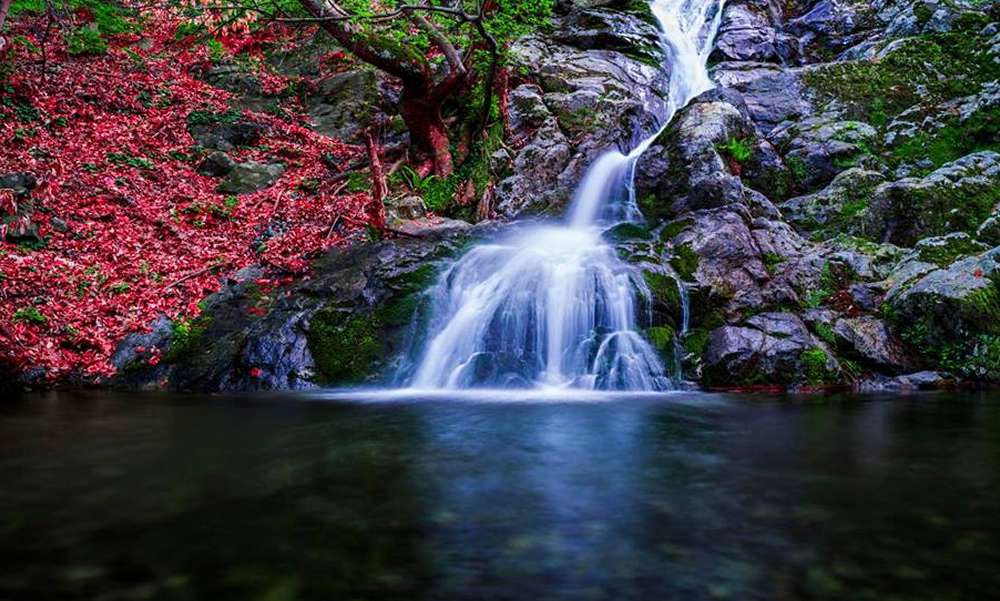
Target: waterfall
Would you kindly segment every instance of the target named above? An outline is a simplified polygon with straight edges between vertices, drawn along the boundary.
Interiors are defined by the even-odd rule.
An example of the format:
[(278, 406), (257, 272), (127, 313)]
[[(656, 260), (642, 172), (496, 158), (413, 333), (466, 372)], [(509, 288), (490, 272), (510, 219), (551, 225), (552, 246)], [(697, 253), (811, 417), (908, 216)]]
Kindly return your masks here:
[(409, 383), (413, 388), (530, 387), (561, 387), (624, 390), (662, 390), (672, 386), (658, 352), (643, 337), (636, 326), (637, 293), (649, 297), (649, 290), (637, 272), (618, 258), (614, 248), (602, 242), (601, 227), (624, 221), (642, 221), (635, 197), (633, 181), (636, 162), (669, 123), (676, 111), (697, 95), (713, 87), (705, 66), (720, 19), (723, 0), (653, 0), (651, 8), (660, 25), (668, 61), (669, 83), (666, 114), (660, 127), (627, 154), (612, 149), (594, 161), (577, 189), (565, 223), (529, 226), (499, 241), (478, 245), (447, 268), (431, 291), (432, 305), (428, 339)]

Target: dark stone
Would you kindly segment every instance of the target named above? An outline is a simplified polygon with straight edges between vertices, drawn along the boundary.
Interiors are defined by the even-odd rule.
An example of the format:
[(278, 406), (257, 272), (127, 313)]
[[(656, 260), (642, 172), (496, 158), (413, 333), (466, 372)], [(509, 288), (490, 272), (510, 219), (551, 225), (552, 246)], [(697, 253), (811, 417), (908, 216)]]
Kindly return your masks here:
[(203, 175), (214, 177), (222, 177), (227, 175), (232, 172), (236, 165), (235, 161), (226, 153), (219, 151), (214, 151), (204, 158), (197, 168), (197, 172)]

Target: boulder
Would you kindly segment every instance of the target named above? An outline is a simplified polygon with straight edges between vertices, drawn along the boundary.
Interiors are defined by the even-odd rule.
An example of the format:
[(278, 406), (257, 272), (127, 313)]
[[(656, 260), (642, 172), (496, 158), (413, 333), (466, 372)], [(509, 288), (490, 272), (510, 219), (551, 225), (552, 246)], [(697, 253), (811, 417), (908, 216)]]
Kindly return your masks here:
[(219, 151), (215, 151), (206, 156), (197, 167), (197, 172), (200, 174), (215, 177), (222, 177), (227, 175), (233, 171), (236, 166), (235, 161), (226, 153)]
[(230, 122), (224, 119), (211, 122), (189, 121), (188, 131), (196, 143), (205, 148), (227, 152), (236, 147), (257, 145), (266, 130), (264, 125), (248, 120), (237, 119)]
[(1000, 202), (1000, 154), (989, 150), (968, 155), (945, 165), (922, 178), (907, 178), (880, 186), (874, 191), (864, 228), (870, 237), (906, 246), (911, 245), (922, 238), (956, 232), (974, 233), (994, 212)]
[(379, 107), (381, 98), (377, 72), (370, 70), (358, 70), (332, 74), (320, 80), (315, 89), (310, 91), (305, 100), (311, 127), (321, 134), (345, 141), (354, 140), (363, 130), (372, 125), (380, 112)]
[(771, 21), (766, 8), (753, 6), (748, 3), (731, 3), (725, 7), (722, 20), (715, 41), (715, 45), (710, 59), (719, 62), (728, 60), (733, 61), (744, 61), (779, 62), (781, 58), (778, 51), (777, 33), (771, 25)]
[(766, 134), (780, 123), (790, 120), (794, 120), (810, 114), (814, 111), (813, 103), (808, 99), (801, 69), (790, 68), (770, 63), (752, 62), (723, 62), (716, 66), (712, 71), (713, 78), (720, 86), (737, 91), (742, 95), (754, 123), (760, 131)]
[(748, 319), (743, 326), (723, 326), (712, 331), (709, 335), (704, 355), (703, 376), (705, 383), (711, 386), (724, 386), (812, 384), (819, 385), (836, 378), (840, 372), (839, 364), (823, 343), (812, 335), (805, 323), (796, 315), (789, 313), (764, 313)]
[(236, 165), (225, 179), (217, 186), (216, 191), (223, 194), (242, 194), (251, 193), (269, 187), (285, 172), (285, 166), (279, 163), (266, 164), (252, 161)]
[(902, 344), (887, 324), (882, 320), (872, 316), (861, 316), (852, 318), (843, 318), (836, 321), (833, 327), (833, 331), (841, 348), (847, 348), (848, 352), (864, 362), (881, 370), (887, 370), (894, 373), (900, 373), (912, 368), (912, 362)]
[(831, 182), (823, 189), (814, 193), (789, 199), (778, 206), (786, 220), (800, 230), (812, 232), (860, 234), (871, 196), (877, 186), (886, 180), (880, 173), (859, 168), (852, 168), (837, 174)]

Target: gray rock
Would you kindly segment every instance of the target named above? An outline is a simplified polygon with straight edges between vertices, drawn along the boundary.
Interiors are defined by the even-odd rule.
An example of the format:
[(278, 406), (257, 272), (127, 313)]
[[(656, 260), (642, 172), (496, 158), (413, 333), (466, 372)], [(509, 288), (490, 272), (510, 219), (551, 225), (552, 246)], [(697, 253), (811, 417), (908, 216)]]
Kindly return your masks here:
[(262, 125), (251, 121), (241, 119), (233, 122), (201, 123), (190, 124), (187, 129), (195, 142), (202, 147), (227, 152), (236, 147), (256, 145), (267, 129)]
[(922, 239), (915, 244), (914, 251), (919, 260), (941, 266), (947, 266), (959, 258), (983, 252), (989, 249), (987, 245), (977, 241), (967, 234), (959, 231), (948, 235)]
[(8, 189), (13, 191), (16, 196), (25, 196), (37, 187), (38, 182), (36, 177), (33, 173), (27, 172), (9, 172), (0, 174), (0, 189)]
[(844, 318), (837, 320), (833, 327), (833, 331), (841, 345), (846, 346), (860, 359), (881, 369), (899, 373), (912, 368), (912, 364), (903, 346), (885, 322), (872, 316), (863, 316), (854, 318)]
[(419, 196), (406, 196), (401, 198), (390, 198), (385, 201), (386, 211), (388, 220), (392, 225), (393, 222), (418, 219), (422, 218), (426, 216), (426, 209), (423, 199)]
[(715, 42), (715, 47), (711, 58), (717, 61), (731, 60), (736, 61), (767, 61), (778, 62), (781, 58), (778, 51), (777, 34), (771, 24), (769, 16), (758, 8), (740, 3), (733, 3), (725, 7), (721, 24)]
[(743, 327), (723, 326), (710, 332), (704, 357), (703, 376), (706, 383), (713, 386), (763, 385), (805, 383), (819, 384), (839, 374), (839, 364), (823, 343), (814, 337), (800, 318), (790, 313), (767, 313), (754, 316)]
[(908, 178), (879, 186), (874, 192), (865, 226), (871, 237), (909, 246), (922, 238), (959, 231), (974, 234), (982, 223), (994, 213), (999, 198), (996, 191), (1000, 183), (1000, 155), (989, 150), (968, 155), (945, 165), (922, 178)]
[(880, 173), (857, 168), (852, 168), (837, 174), (827, 187), (814, 193), (789, 199), (780, 205), (780, 209), (786, 220), (801, 230), (812, 231), (832, 228), (841, 233), (862, 234), (864, 219), (871, 196), (877, 186), (886, 180)]
[(200, 174), (215, 177), (222, 177), (227, 175), (232, 172), (236, 165), (235, 161), (225, 153), (220, 151), (215, 151), (206, 156), (198, 166), (196, 171)]
[(279, 163), (266, 164), (255, 162), (249, 162), (236, 165), (227, 178), (220, 183), (216, 191), (223, 194), (240, 194), (251, 193), (268, 187), (278, 180), (285, 171), (285, 167)]
[(738, 91), (743, 97), (755, 125), (765, 134), (782, 122), (797, 119), (814, 111), (813, 104), (807, 97), (805, 84), (802, 79), (801, 70), (768, 63), (746, 62), (725, 62), (716, 66), (712, 73), (714, 80), (721, 86)]
[(355, 140), (362, 131), (373, 124), (380, 115), (379, 105), (381, 97), (377, 73), (370, 70), (361, 70), (336, 73), (320, 80), (315, 90), (306, 97), (306, 103), (312, 128), (321, 134), (345, 141)]

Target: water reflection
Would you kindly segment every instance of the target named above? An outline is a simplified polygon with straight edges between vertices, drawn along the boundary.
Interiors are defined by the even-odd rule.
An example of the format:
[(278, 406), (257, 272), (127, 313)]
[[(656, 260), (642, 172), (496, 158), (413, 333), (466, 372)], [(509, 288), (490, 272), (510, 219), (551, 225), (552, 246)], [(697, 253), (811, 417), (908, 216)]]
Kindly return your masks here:
[(989, 598), (1000, 584), (1000, 403), (995, 395), (942, 395), (873, 401), (855, 398), (785, 401), (699, 395), (613, 399), (607, 402), (469, 402), (432, 399), (373, 403), (298, 397), (202, 398), (62, 394), (0, 406), (0, 563), (0, 598), (321, 599), (914, 599)]

